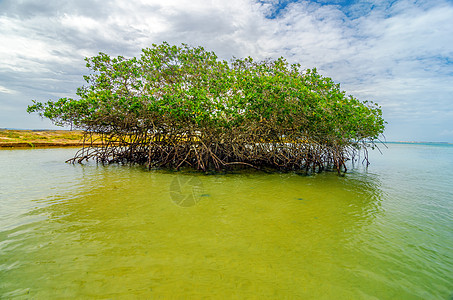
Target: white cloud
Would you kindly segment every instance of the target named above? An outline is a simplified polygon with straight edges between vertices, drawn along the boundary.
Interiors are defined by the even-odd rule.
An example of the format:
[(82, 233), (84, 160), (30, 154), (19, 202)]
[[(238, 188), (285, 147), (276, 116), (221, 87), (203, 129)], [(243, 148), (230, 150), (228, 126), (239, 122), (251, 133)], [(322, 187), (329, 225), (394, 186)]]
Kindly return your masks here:
[(13, 94), (17, 92), (15, 91), (2, 86), (0, 86), (0, 93), (11, 94)]

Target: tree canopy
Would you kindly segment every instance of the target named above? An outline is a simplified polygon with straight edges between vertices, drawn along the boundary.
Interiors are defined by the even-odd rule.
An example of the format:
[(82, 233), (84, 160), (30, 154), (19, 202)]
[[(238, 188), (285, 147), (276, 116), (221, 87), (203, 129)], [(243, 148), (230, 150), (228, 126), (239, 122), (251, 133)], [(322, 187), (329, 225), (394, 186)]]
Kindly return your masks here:
[[(178, 168), (187, 166), (206, 171), (226, 169), (234, 165), (239, 165), (282, 170), (322, 170), (331, 167), (339, 171), (346, 168), (345, 161), (352, 158), (361, 149), (373, 146), (383, 132), (385, 123), (380, 107), (372, 102), (362, 102), (352, 96), (347, 96), (332, 79), (320, 75), (315, 68), (305, 70), (298, 64), (290, 64), (283, 57), (275, 60), (255, 61), (250, 57), (243, 59), (234, 59), (229, 63), (201, 47), (179, 46), (163, 43), (142, 50), (140, 58), (111, 57), (103, 53), (86, 59), (86, 66), (92, 72), (84, 78), (87, 84), (77, 89), (77, 99), (63, 98), (56, 101), (40, 102), (34, 100), (26, 111), (35, 112), (61, 126), (74, 126), (85, 131), (87, 139), (86, 147), (77, 153), (73, 161), (81, 161), (92, 158), (104, 163), (121, 162), (145, 163), (150, 167), (161, 167)], [(102, 144), (94, 145), (95, 138), (99, 138)]]

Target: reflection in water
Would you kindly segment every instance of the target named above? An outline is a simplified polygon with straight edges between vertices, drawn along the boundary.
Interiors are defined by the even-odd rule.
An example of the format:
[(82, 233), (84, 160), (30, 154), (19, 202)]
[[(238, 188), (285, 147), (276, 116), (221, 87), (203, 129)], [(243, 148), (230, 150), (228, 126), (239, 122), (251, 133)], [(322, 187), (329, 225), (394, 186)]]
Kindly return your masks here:
[[(26, 294), (33, 298), (66, 297), (90, 297), (113, 298), (128, 295), (147, 297), (185, 297), (296, 298), (413, 298), (437, 295), (448, 295), (451, 255), (443, 251), (433, 252), (427, 244), (404, 243), (417, 238), (418, 230), (405, 223), (418, 220), (393, 217), (398, 210), (386, 203), (392, 198), (380, 175), (357, 171), (343, 177), (327, 174), (306, 177), (293, 174), (263, 174), (255, 172), (209, 176), (197, 174), (146, 171), (139, 167), (101, 166), (76, 166), (53, 163), (69, 152), (61, 150), (49, 150), (27, 155), (41, 158), (45, 173), (28, 180), (44, 187), (30, 189), (41, 194), (16, 193), (13, 181), (9, 181), (9, 192), (1, 194), (2, 203), (14, 204), (9, 213), (4, 213), (0, 230), (0, 293), (7, 298)], [(183, 195), (193, 195), (191, 205), (178, 205), (175, 200), (175, 179), (179, 184), (177, 199), (190, 199)], [(28, 165), (15, 172), (26, 178), (31, 170)], [(437, 253), (441, 253), (447, 263), (438, 268), (432, 261), (442, 259)]]

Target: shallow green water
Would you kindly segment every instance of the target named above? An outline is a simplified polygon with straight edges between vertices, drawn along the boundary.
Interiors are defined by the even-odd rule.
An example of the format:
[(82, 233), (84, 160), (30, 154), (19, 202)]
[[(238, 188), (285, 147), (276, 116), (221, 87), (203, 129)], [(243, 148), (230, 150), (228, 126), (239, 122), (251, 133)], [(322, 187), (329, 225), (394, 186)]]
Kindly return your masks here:
[(264, 174), (255, 172), (213, 176), (155, 171), (149, 172), (138, 167), (79, 165), (64, 164), (64, 160), (72, 156), (74, 149), (16, 150), (0, 150), (0, 298), (38, 299), (61, 298), (166, 298), (345, 299), (450, 299), (453, 293), (453, 146), (389, 144), (383, 155), (372, 153), (372, 164), (367, 170), (360, 166), (345, 177), (339, 177), (332, 173), (306, 177), (293, 174)]

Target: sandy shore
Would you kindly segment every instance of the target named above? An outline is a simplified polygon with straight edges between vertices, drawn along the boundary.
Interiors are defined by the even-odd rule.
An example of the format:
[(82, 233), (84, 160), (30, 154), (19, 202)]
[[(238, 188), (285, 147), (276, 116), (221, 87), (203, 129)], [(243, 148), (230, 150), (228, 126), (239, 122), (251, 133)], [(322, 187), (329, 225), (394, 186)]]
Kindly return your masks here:
[(24, 148), (45, 147), (75, 147), (82, 146), (82, 143), (68, 143), (60, 142), (56, 143), (50, 142), (37, 142), (33, 143), (31, 142), (27, 143), (13, 142), (0, 142), (0, 148)]
[(83, 145), (83, 133), (80, 131), (58, 130), (18, 130), (0, 129), (0, 148), (19, 148), (42, 147), (75, 147)]

